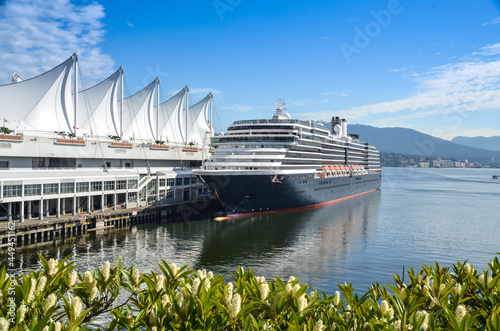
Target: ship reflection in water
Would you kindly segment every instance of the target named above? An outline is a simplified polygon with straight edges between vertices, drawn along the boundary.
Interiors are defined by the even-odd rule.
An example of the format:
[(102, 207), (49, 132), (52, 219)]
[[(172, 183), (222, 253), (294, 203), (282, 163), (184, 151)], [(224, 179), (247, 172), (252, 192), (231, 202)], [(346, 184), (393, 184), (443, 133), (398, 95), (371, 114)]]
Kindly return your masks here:
[(188, 264), (190, 268), (211, 270), (215, 273), (222, 273), (230, 280), (229, 272), (235, 272), (239, 266), (253, 269), (257, 275), (264, 275), (268, 279), (276, 275), (285, 279), (292, 275), (310, 285), (330, 292), (336, 289), (336, 283), (353, 280), (347, 279), (346, 274), (352, 277), (352, 268), (346, 267), (346, 262), (351, 252), (363, 250), (370, 231), (377, 219), (381, 191), (375, 191), (355, 198), (349, 199), (319, 208), (292, 213), (283, 213), (239, 218), (218, 222), (211, 220), (141, 226), (128, 229), (115, 229), (92, 233), (88, 236), (71, 238), (29, 248), (19, 247), (16, 255), (23, 260), (23, 268), (38, 268), (37, 250), (47, 257), (61, 257), (72, 254), (71, 259), (76, 261), (81, 271), (99, 266), (107, 260), (115, 264), (120, 256), (127, 267), (133, 265), (145, 272), (152, 271), (159, 271), (157, 264), (161, 259), (180, 265)]

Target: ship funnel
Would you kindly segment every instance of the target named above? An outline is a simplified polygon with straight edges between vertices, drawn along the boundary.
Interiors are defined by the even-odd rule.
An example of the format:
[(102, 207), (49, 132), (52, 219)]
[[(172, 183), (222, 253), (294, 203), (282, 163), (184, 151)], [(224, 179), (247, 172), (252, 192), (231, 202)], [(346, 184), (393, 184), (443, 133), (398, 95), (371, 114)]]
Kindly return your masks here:
[(342, 135), (342, 131), (341, 120), (338, 116), (336, 117), (332, 117), (331, 122), (331, 134), (334, 136), (340, 137)]
[(342, 119), (342, 137), (347, 137), (347, 121), (346, 119)]

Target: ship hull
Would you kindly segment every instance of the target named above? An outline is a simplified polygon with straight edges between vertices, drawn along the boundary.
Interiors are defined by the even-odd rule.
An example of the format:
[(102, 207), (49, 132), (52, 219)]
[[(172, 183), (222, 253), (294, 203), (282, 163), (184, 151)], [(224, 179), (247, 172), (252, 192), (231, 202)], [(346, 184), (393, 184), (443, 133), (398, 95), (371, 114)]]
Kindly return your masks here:
[(264, 212), (311, 207), (350, 197), (378, 189), (381, 184), (381, 173), (347, 176), (324, 178), (314, 178), (308, 174), (283, 175), (261, 174), (224, 174), (204, 173), (194, 171), (217, 197), (229, 215)]

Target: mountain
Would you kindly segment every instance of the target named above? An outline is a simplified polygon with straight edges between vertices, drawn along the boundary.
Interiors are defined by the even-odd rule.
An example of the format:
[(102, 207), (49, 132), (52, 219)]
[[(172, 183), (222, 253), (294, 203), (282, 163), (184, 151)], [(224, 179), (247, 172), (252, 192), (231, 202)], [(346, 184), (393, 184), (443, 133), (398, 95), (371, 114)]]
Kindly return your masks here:
[[(348, 125), (348, 134), (359, 134), (361, 141), (368, 142), (378, 148), (380, 152), (391, 153), (397, 153), (429, 157), (439, 157), (451, 159), (465, 160), (483, 162), (491, 162), (491, 157), (498, 161), (500, 158), (500, 151), (494, 151), (467, 146), (459, 144), (446, 140), (428, 135), (412, 129), (402, 128), (380, 128), (364, 125), (355, 124), (353, 125)], [(319, 122), (329, 128), (330, 128), (330, 122)]]
[(496, 151), (500, 151), (500, 136), (485, 137), (481, 136), (475, 137), (471, 137), (457, 136), (451, 140), (452, 142), (472, 147), (480, 148), (490, 150)]

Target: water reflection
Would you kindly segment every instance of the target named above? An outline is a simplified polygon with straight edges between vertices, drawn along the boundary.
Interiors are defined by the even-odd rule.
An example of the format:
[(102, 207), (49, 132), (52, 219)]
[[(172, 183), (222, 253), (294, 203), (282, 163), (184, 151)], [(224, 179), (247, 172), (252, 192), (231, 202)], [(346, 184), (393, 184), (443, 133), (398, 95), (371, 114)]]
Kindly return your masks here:
[(91, 269), (108, 261), (116, 263), (121, 256), (125, 266), (134, 265), (144, 271), (159, 271), (157, 264), (161, 259), (180, 265), (186, 264), (195, 269), (203, 268), (228, 275), (240, 266), (253, 268), (257, 274), (264, 275), (269, 278), (275, 275), (286, 278), (292, 274), (313, 286), (332, 287), (341, 280), (336, 278), (336, 270), (343, 274), (342, 268), (335, 265), (339, 262), (348, 259), (350, 251), (357, 246), (361, 248), (365, 245), (370, 229), (375, 221), (380, 202), (380, 192), (376, 191), (356, 198), (343, 201), (320, 208), (293, 213), (274, 214), (233, 219), (222, 222), (208, 220), (183, 223), (163, 224), (91, 232), (84, 236), (64, 239), (48, 243), (39, 243), (30, 248), (19, 247), (16, 252), (16, 258), (23, 263), (22, 268), (40, 268), (36, 251), (47, 257), (59, 258), (72, 254), (71, 259), (77, 262), (80, 271)]

